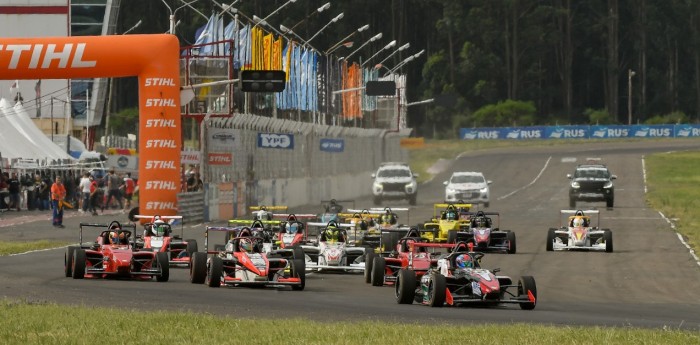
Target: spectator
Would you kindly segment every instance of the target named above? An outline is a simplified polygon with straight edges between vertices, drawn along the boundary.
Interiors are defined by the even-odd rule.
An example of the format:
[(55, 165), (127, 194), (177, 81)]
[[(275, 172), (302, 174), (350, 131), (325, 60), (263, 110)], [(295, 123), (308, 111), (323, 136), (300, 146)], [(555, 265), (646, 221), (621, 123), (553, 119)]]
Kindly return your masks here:
[(0, 210), (4, 210), (9, 208), (5, 200), (6, 197), (9, 196), (8, 186), (5, 178), (5, 174), (1, 174), (0, 177)]
[(195, 190), (196, 186), (196, 182), (195, 175), (194, 173), (190, 173), (188, 176), (187, 183), (187, 191), (190, 192), (197, 191)]
[(106, 202), (104, 207), (110, 208), (112, 197), (114, 197), (118, 203), (120, 209), (123, 209), (123, 204), (121, 199), (120, 190), (121, 180), (112, 168), (107, 176), (107, 181), (108, 193)]
[(27, 210), (31, 211), (35, 209), (35, 200), (36, 198), (34, 190), (35, 190), (35, 186), (32, 178), (30, 174), (25, 174), (21, 181), (23, 186), (25, 187), (26, 193), (25, 199), (26, 201)]
[(53, 217), (52, 222), (54, 227), (64, 228), (62, 223), (63, 217), (63, 208), (62, 203), (65, 199), (66, 195), (66, 190), (63, 184), (60, 176), (56, 176), (55, 182), (51, 187), (51, 196), (53, 211)]
[(66, 190), (66, 196), (65, 200), (71, 204), (75, 204), (74, 199), (75, 201), (75, 196), (77, 188), (76, 187), (76, 182), (73, 173), (70, 171), (68, 171), (67, 174), (64, 174), (65, 179), (62, 179), (64, 186)]
[(82, 206), (80, 210), (82, 212), (86, 212), (89, 210), (90, 202), (90, 197), (91, 193), (90, 189), (91, 181), (89, 173), (85, 173), (80, 181), (79, 187), (81, 194)]
[(17, 177), (17, 173), (13, 172), (11, 177), (8, 182), (8, 188), (10, 199), (9, 208), (15, 209), (20, 212), (20, 182)]
[(42, 179), (42, 175), (37, 174), (35, 177), (35, 208), (42, 211), (49, 209), (49, 193), (50, 189), (46, 179)]
[(100, 206), (100, 200), (102, 200), (102, 195), (103, 195), (102, 191), (99, 187), (98, 181), (95, 181), (93, 176), (89, 175), (90, 186), (89, 187), (90, 192), (89, 202), (89, 206), (93, 216), (96, 216), (97, 214), (96, 208)]
[(125, 177), (124, 178), (124, 182), (123, 187), (124, 191), (125, 205), (126, 209), (132, 208), (131, 207), (131, 203), (133, 195), (135, 188), (135, 182), (131, 177), (131, 173), (127, 172)]
[(195, 182), (194, 191), (202, 191), (203, 189), (203, 182), (202, 180), (199, 172), (196, 172), (195, 175)]

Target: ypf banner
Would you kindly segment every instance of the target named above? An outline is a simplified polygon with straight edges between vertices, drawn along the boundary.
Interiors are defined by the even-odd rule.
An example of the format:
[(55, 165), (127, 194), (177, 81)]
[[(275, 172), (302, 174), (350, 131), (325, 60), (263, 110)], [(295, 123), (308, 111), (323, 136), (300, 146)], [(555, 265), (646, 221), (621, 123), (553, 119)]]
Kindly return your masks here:
[(258, 147), (263, 148), (271, 148), (290, 149), (294, 149), (294, 136), (291, 134), (260, 133), (259, 133), (258, 134)]

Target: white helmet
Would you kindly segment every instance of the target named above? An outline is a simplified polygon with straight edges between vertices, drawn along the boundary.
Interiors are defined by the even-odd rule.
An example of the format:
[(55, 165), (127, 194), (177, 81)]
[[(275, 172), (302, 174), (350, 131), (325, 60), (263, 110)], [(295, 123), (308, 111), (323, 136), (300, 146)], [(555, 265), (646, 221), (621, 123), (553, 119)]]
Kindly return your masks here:
[(155, 236), (165, 236), (166, 232), (166, 223), (159, 219), (153, 223), (152, 230)]

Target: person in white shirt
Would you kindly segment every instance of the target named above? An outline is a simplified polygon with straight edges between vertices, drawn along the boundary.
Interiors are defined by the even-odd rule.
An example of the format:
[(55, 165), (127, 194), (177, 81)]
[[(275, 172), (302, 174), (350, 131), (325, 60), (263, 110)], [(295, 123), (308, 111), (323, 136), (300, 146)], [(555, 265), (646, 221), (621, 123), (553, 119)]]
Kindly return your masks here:
[(89, 208), (90, 196), (90, 187), (91, 183), (90, 178), (90, 172), (86, 172), (82, 177), (79, 184), (79, 188), (81, 192), (82, 200), (82, 205), (81, 212), (87, 212)]

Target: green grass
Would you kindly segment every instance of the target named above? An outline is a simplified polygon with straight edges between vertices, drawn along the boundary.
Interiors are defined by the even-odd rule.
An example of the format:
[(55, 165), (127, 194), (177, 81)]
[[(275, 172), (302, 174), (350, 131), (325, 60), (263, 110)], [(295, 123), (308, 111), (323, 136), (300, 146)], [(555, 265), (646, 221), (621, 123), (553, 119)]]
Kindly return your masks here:
[(21, 253), (34, 250), (49, 249), (54, 248), (63, 247), (69, 244), (69, 242), (55, 241), (41, 240), (40, 241), (18, 242), (0, 242), (0, 256)]
[(696, 344), (700, 342), (700, 333), (674, 330), (643, 330), (627, 328), (569, 327), (544, 326), (525, 324), (501, 325), (446, 325), (404, 324), (369, 322), (350, 322), (332, 323), (283, 318), (271, 320), (267, 319), (232, 318), (181, 312), (145, 312), (103, 308), (92, 308), (20, 301), (0, 301), (0, 342), (8, 344), (136, 344), (212, 344), (223, 343), (258, 344), (452, 344), (460, 343), (481, 344), (557, 344)]
[(700, 152), (676, 152), (651, 155), (645, 158), (647, 174), (647, 186), (648, 190), (647, 199), (649, 207), (663, 212), (666, 217), (673, 219), (679, 232), (685, 236), (690, 245), (694, 248), (700, 248), (700, 207), (700, 173)]

